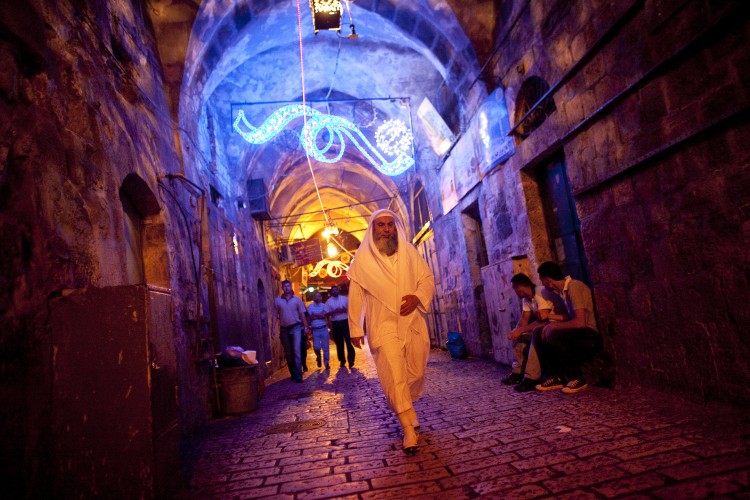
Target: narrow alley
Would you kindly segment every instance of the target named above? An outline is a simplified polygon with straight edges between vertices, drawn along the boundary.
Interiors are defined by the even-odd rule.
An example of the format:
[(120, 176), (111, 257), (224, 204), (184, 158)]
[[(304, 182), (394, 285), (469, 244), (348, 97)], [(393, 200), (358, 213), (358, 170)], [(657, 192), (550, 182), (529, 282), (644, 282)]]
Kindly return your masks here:
[(186, 444), (186, 485), (183, 498), (418, 498), (539, 498), (609, 498), (637, 494), (644, 498), (745, 497), (750, 489), (750, 423), (743, 413), (714, 406), (696, 405), (665, 395), (641, 390), (596, 388), (574, 395), (535, 392), (520, 394), (498, 382), (504, 371), (494, 363), (476, 359), (452, 361), (446, 352), (433, 350), (428, 366), (426, 395), (415, 405), (422, 419), (421, 450), (414, 456), (406, 456), (400, 449), (399, 424), (385, 404), (369, 351), (359, 355), (354, 369), (336, 368), (307, 372), (304, 385), (293, 384), (283, 371), (271, 380), (255, 413), (213, 421)]
[[(750, 0), (6, 0), (0, 2), (0, 467), (2, 499), (349, 498), (730, 497), (750, 496)], [(303, 362), (307, 349), (321, 350), (325, 371)]]

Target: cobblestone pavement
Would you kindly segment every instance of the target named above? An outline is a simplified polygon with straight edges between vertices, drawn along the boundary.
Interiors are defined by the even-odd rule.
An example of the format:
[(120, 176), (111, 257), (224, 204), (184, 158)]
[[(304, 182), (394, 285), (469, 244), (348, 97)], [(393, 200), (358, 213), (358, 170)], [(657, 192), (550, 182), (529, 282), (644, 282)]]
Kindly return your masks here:
[[(305, 374), (304, 384), (293, 384), (282, 372), (272, 378), (255, 413), (213, 421), (186, 443), (183, 452), (186, 485), (182, 498), (329, 498), (502, 498), (606, 498), (625, 496), (632, 498), (700, 498), (710, 496), (750, 498), (750, 425), (747, 412), (697, 405), (652, 392), (595, 388), (571, 396), (556, 392), (519, 394), (498, 381), (508, 371), (493, 363), (474, 359), (453, 362), (446, 352), (433, 351), (428, 367), (426, 395), (415, 405), (422, 424), (419, 454), (407, 457), (400, 449), (399, 423), (386, 407), (370, 353), (359, 350), (355, 369), (333, 367), (330, 372), (314, 370)], [(296, 422), (304, 427), (294, 433), (271, 426)], [(316, 366), (312, 354), (307, 365)]]

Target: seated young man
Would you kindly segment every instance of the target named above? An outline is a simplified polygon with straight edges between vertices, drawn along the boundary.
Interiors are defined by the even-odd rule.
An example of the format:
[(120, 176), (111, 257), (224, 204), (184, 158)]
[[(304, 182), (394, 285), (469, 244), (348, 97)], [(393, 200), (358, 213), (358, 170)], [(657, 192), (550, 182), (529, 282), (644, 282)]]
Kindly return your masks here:
[(520, 273), (512, 277), (511, 284), (515, 293), (522, 300), (522, 316), (516, 328), (509, 333), (508, 339), (514, 341), (514, 355), (516, 362), (510, 375), (501, 381), (504, 384), (520, 384), (514, 389), (519, 392), (525, 392), (534, 388), (541, 380), (541, 368), (537, 354), (532, 342), (532, 337), (535, 331), (539, 331), (550, 321), (561, 321), (566, 319), (564, 305), (559, 297), (545, 289), (537, 291), (536, 286), (527, 275)]
[(548, 376), (545, 382), (536, 386), (536, 390), (545, 391), (559, 389), (569, 394), (578, 392), (588, 387), (581, 371), (581, 365), (589, 359), (602, 344), (596, 323), (591, 290), (585, 283), (565, 275), (557, 264), (545, 261), (538, 269), (538, 273), (545, 288), (561, 295), (566, 307), (569, 318), (567, 321), (551, 322), (543, 327), (538, 337), (532, 340), (544, 371)]

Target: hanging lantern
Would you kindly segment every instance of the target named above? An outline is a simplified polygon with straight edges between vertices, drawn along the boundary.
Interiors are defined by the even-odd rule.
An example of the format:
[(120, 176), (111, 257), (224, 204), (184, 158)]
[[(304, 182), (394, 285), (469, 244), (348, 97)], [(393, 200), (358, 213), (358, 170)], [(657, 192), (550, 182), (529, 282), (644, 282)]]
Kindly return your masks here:
[(343, 12), (342, 4), (340, 0), (310, 0), (310, 6), (312, 11), (313, 25), (315, 33), (321, 30), (327, 30), (340, 31), (341, 19)]

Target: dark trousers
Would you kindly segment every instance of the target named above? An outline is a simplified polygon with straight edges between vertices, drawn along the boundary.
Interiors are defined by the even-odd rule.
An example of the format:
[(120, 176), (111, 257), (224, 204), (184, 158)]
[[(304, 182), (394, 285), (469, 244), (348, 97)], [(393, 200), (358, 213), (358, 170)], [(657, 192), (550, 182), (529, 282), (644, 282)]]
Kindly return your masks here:
[(549, 377), (560, 377), (570, 379), (581, 377), (581, 365), (587, 361), (601, 346), (601, 338), (598, 332), (588, 328), (572, 330), (557, 330), (552, 332), (546, 340), (542, 334), (533, 339), (540, 361), (543, 372)]
[(345, 356), (344, 346), (346, 345), (346, 354), (348, 354), (348, 362), (351, 367), (355, 361), (355, 350), (351, 342), (348, 320), (342, 320), (340, 321), (332, 321), (332, 332), (336, 348), (338, 360), (341, 364), (345, 364), (347, 360)]
[(302, 334), (302, 326), (298, 324), (290, 328), (281, 327), (280, 332), (280, 338), (284, 351), (291, 377), (295, 380), (302, 380), (301, 361), (301, 344), (300, 337), (304, 337)]
[(300, 354), (301, 362), (301, 366), (303, 369), (307, 369), (307, 348), (308, 340), (307, 335), (303, 329), (301, 335)]

